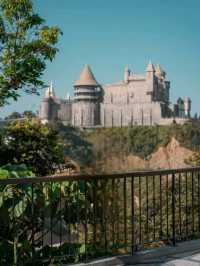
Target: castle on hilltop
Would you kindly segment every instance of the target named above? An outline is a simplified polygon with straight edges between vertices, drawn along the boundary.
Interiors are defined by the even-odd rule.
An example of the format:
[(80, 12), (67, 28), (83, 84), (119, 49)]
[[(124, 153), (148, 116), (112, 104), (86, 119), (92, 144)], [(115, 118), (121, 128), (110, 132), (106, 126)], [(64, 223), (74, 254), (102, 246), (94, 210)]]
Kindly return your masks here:
[(183, 99), (179, 97), (176, 104), (171, 104), (169, 95), (170, 83), (166, 77), (166, 73), (158, 64), (155, 68), (151, 61), (148, 65), (144, 74), (136, 74), (131, 72), (128, 67), (125, 68), (123, 80), (115, 83), (103, 85), (97, 82), (90, 67), (86, 64), (79, 78), (74, 85), (74, 96), (72, 100), (69, 95), (64, 99), (57, 98), (52, 84), (47, 89), (40, 105), (39, 116), (43, 123), (56, 120), (62, 121), (65, 124), (71, 125), (75, 127), (89, 128), (98, 127), (119, 127), (133, 125), (152, 125), (156, 124), (163, 125), (171, 124), (175, 121), (182, 124), (190, 118), (191, 104), (191, 100), (187, 97)]

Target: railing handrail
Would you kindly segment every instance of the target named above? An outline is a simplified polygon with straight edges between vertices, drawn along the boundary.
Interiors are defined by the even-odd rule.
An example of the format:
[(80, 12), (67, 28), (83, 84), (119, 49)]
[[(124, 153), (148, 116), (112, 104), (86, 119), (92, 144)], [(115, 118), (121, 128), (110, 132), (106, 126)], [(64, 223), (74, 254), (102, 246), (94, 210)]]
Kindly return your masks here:
[(67, 175), (59, 175), (55, 176), (55, 175), (50, 176), (36, 177), (13, 178), (11, 178), (0, 180), (0, 185), (6, 185), (11, 184), (9, 185), (20, 184), (29, 184), (45, 182), (52, 182), (73, 181), (89, 180), (96, 179), (107, 179), (129, 177), (135, 177), (163, 175), (167, 175), (181, 173), (192, 172), (196, 172), (200, 171), (200, 165), (195, 167), (178, 168), (170, 169), (148, 170), (142, 170), (132, 172), (120, 173), (116, 172), (118, 173), (103, 174), (105, 173), (99, 174), (89, 174)]

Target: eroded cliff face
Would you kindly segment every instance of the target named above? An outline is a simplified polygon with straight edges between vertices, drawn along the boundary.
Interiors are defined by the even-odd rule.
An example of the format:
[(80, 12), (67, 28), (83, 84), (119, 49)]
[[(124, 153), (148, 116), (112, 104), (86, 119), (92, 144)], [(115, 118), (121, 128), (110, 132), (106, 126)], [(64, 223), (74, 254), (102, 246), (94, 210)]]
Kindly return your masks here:
[(132, 154), (121, 156), (113, 155), (101, 162), (103, 172), (127, 172), (135, 170), (150, 169), (158, 169), (179, 168), (188, 167), (186, 160), (193, 155), (193, 151), (190, 150), (181, 146), (179, 142), (173, 137), (166, 147), (159, 147), (158, 150), (149, 156), (148, 160), (145, 160), (139, 157)]
[(150, 168), (157, 169), (162, 168), (180, 168), (188, 166), (186, 162), (185, 161), (190, 157), (193, 155), (193, 151), (190, 150), (181, 146), (179, 142), (174, 138), (172, 138), (169, 144), (165, 147), (161, 147), (154, 153), (151, 156), (149, 164), (150, 164)]
[(102, 166), (101, 170), (104, 172), (110, 173), (111, 172), (126, 172), (131, 171), (137, 169), (144, 169), (145, 167), (145, 162), (142, 158), (129, 154), (131, 155), (125, 156), (120, 156), (114, 155), (110, 157), (102, 162)]

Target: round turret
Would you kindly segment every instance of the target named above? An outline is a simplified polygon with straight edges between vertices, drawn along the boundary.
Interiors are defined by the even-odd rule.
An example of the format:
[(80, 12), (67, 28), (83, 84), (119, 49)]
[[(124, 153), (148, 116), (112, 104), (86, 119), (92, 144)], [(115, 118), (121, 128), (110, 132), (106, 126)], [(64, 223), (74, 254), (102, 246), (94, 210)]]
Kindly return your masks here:
[(39, 116), (43, 123), (46, 123), (52, 119), (52, 101), (54, 97), (55, 99), (55, 92), (53, 87), (53, 83), (51, 82), (47, 89), (46, 89), (44, 97), (41, 103), (40, 109), (40, 113)]
[(42, 121), (43, 122), (45, 123), (49, 121), (50, 119), (50, 98), (44, 97), (41, 103), (40, 108), (39, 116)]
[(85, 66), (82, 72), (81, 73), (80, 78), (76, 81), (74, 86), (75, 88), (74, 100), (77, 101), (96, 101), (97, 99), (97, 98), (96, 88), (99, 86), (93, 74), (89, 65), (85, 65)]
[(96, 80), (93, 74), (89, 65), (85, 65), (85, 66), (78, 80), (75, 82), (74, 87), (75, 88), (74, 97), (72, 120), (72, 122), (74, 126), (86, 127), (91, 127), (96, 125), (99, 124), (99, 104), (98, 100), (99, 98), (97, 88), (99, 85)]

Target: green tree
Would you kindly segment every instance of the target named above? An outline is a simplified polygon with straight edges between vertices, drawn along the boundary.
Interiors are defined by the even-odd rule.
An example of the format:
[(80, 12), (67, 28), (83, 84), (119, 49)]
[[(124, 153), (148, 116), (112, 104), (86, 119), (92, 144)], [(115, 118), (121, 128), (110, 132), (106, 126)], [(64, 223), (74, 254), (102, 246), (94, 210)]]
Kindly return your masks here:
[[(17, 265), (17, 252), (19, 239), (24, 243), (27, 238), (27, 234), (24, 238), (21, 228), (25, 228), (25, 225), (21, 218), (23, 217), (25, 209), (27, 208), (27, 202), (28, 204), (27, 197), (25, 200), (24, 194), (25, 194), (22, 190), (22, 186), (0, 185), (0, 222), (1, 226), (0, 235), (0, 265), (3, 265), (8, 262), (13, 265)], [(15, 178), (28, 177), (32, 177), (35, 175), (24, 165), (18, 165), (16, 166), (10, 164), (0, 168), (0, 179)], [(29, 194), (31, 189), (29, 185)], [(24, 244), (23, 248), (26, 248)], [(15, 216), (15, 219), (12, 218)], [(22, 236), (22, 239), (19, 238)], [(14, 262), (14, 264), (11, 263)]]
[(25, 110), (22, 115), (23, 117), (32, 118), (36, 117), (36, 115), (33, 111), (27, 110)]
[[(52, 229), (56, 233), (61, 229), (63, 234), (68, 234), (67, 227), (76, 228), (76, 223), (85, 220), (85, 212), (86, 198), (88, 206), (91, 206), (89, 195), (85, 198), (85, 191), (91, 189), (88, 184), (86, 188), (84, 182), (68, 181), (59, 182), (53, 181), (52, 183), (46, 182), (32, 184), (30, 180), (26, 184), (0, 185), (0, 222), (1, 226), (0, 235), (0, 265), (32, 265), (31, 258), (34, 252), (34, 259), (41, 258), (41, 264), (38, 259), (38, 265), (49, 265), (52, 255), (57, 257), (61, 254), (65, 254), (64, 259), (68, 262), (78, 262), (85, 253), (85, 244), (77, 243), (68, 243), (66, 242), (59, 247), (51, 247), (47, 245), (43, 246), (43, 239), (50, 234)], [(28, 177), (33, 177), (34, 173), (24, 165), (9, 165), (0, 167), (0, 179)], [(63, 206), (59, 205), (62, 197)], [(51, 220), (51, 226), (47, 223)], [(74, 257), (70, 254), (74, 251)], [(45, 264), (42, 259), (45, 258)], [(92, 211), (90, 215), (92, 218)]]
[(22, 118), (22, 115), (18, 112), (12, 112), (9, 116), (5, 117), (5, 120), (9, 120)]
[(63, 162), (64, 158), (61, 147), (58, 142), (58, 135), (56, 131), (50, 127), (41, 124), (41, 122), (37, 119), (26, 119), (26, 120), (14, 122), (10, 123), (5, 130), (1, 139), (0, 160), (0, 165), (4, 165), (8, 163), (17, 164), (24, 164), (31, 168), (36, 175), (45, 175), (54, 173), (55, 169), (59, 164)]
[(69, 158), (70, 158), (78, 163), (82, 171), (86, 171), (91, 167), (93, 162), (94, 162), (94, 154), (92, 148), (92, 144), (85, 139), (82, 134), (80, 130), (67, 126), (62, 125), (64, 124), (57, 122), (55, 122), (50, 125), (55, 129), (55, 130), (59, 132), (59, 140), (63, 148), (65, 156)]
[(52, 61), (57, 51), (56, 44), (58, 42), (58, 38), (61, 33), (60, 29), (57, 27), (49, 27), (44, 24), (45, 21), (37, 14), (33, 11), (33, 5), (31, 0), (0, 0), (0, 106), (5, 105), (11, 99), (17, 100), (20, 95), (20, 91), (24, 91), (27, 93), (39, 94), (39, 90), (45, 86), (41, 78), (41, 76), (46, 67), (46, 61)]

